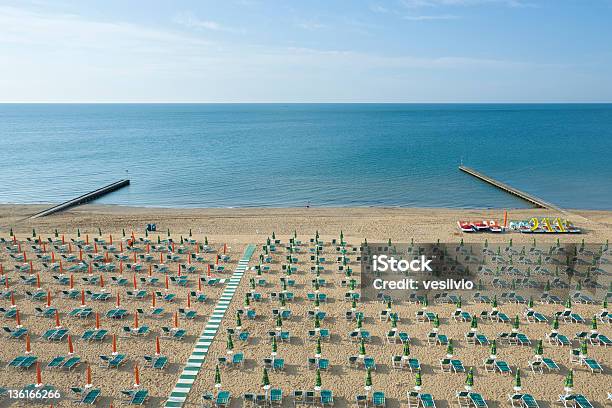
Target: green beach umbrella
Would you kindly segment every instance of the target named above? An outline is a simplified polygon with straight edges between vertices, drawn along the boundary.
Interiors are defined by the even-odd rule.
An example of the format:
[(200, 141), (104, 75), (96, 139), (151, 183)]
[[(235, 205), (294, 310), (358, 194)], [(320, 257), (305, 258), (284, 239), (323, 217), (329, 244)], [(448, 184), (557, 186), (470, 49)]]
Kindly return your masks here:
[(314, 304), (314, 306), (317, 310), (320, 306), (320, 301), (318, 297), (319, 296), (315, 297)]
[(315, 387), (316, 389), (320, 389), (322, 386), (322, 382), (320, 370), (319, 368), (316, 369), (315, 382)]
[[(9, 236), (11, 237), (15, 236), (14, 235), (13, 229), (11, 228), (10, 227)], [(57, 237), (57, 232), (55, 236)]]
[(239, 313), (236, 313), (236, 325), (237, 327), (241, 327), (242, 326), (241, 317)]
[(510, 238), (509, 243), (509, 247), (512, 247), (513, 245), (513, 240), (514, 239)]
[(438, 314), (436, 314), (433, 321), (433, 326), (436, 330), (437, 329), (440, 327), (440, 322)]
[(552, 323), (552, 327), (553, 331), (557, 331), (559, 328), (559, 323), (558, 316), (555, 316), (555, 317)]
[(276, 322), (276, 327), (278, 328), (282, 327), (282, 319), (280, 315), (281, 314), (277, 315)]
[(209, 244), (207, 237), (206, 235), (205, 237), (205, 242), (204, 242), (207, 247)]
[(249, 282), (251, 289), (255, 289), (256, 287), (255, 279), (250, 277)]
[(359, 351), (359, 355), (364, 356), (366, 355), (366, 352), (365, 343), (363, 339), (360, 340)]
[(393, 309), (392, 308), (392, 302), (389, 300), (387, 303), (386, 309), (389, 310)]
[(220, 370), (218, 365), (216, 365), (215, 370), (215, 374), (214, 379), (216, 389), (221, 387), (221, 375)]
[(607, 299), (604, 299), (602, 303), (602, 308), (603, 310), (607, 310), (608, 308), (608, 304)]
[(189, 232), (189, 237), (192, 237), (192, 230), (190, 227)]
[(520, 368), (517, 368), (515, 374), (514, 385), (514, 389), (515, 391), (519, 391), (521, 388), (521, 375)]
[(276, 238), (274, 230), (272, 233), (272, 239), (275, 240)]
[(159, 235), (157, 237), (157, 243), (160, 244), (161, 243), (161, 239)]
[(391, 317), (391, 327), (393, 328), (397, 328), (397, 317), (394, 313)]
[(571, 390), (574, 386), (574, 382), (573, 377), (574, 377), (573, 373), (573, 369), (569, 371), (565, 379), (565, 390), (568, 392), (572, 391)]
[(244, 306), (248, 308), (250, 305), (250, 297), (246, 293), (244, 300)]
[(471, 329), (472, 331), (476, 331), (478, 326), (478, 319), (476, 315), (475, 314), (472, 316), (471, 323)]
[(593, 332), (597, 332), (598, 329), (597, 320), (596, 316), (594, 315), (591, 320), (591, 331)]
[(351, 279), (349, 284), (350, 286), (350, 290), (353, 291), (355, 290), (356, 286), (356, 281), (353, 279)]
[(421, 371), (420, 369), (416, 372), (415, 381), (415, 388), (416, 390), (420, 390), (422, 386), (422, 378)]
[(473, 387), (474, 383), (473, 367), (469, 367), (471, 368), (469, 369), (466, 377), (465, 386), (466, 389), (469, 390)]
[(316, 313), (315, 316), (314, 323), (314, 327), (315, 329), (319, 329), (320, 327), (320, 321), (318, 313)]
[(533, 297), (530, 297), (528, 303), (528, 308), (531, 309), (533, 308), (534, 304)]
[(280, 296), (280, 304), (282, 308), (283, 306), (283, 309), (286, 305), (286, 299), (283, 295), (281, 298)]
[(568, 297), (565, 303), (565, 305), (564, 305), (567, 310), (570, 310), (572, 306), (572, 303), (570, 298)]
[(495, 309), (499, 306), (498, 305), (497, 297), (495, 294), (492, 304), (492, 308)]
[(588, 352), (587, 340), (583, 340), (581, 343), (580, 350), (580, 354), (584, 356), (586, 356)]
[(408, 342), (405, 342), (403, 347), (402, 356), (404, 357), (408, 357), (410, 354), (410, 347)]
[(316, 353), (317, 355), (321, 355), (322, 353), (321, 342), (320, 338), (317, 339), (316, 348)]
[(126, 228), (122, 228), (122, 237), (125, 237), (126, 236), (125, 229)]
[(283, 278), (282, 285), (282, 290), (285, 291), (287, 290), (287, 281), (284, 279)]
[[(60, 236), (59, 235), (58, 229), (55, 229), (55, 236), (56, 238)], [(101, 231), (98, 227), (99, 234), (101, 237), (102, 233), (101, 235)], [(11, 232), (12, 234), (12, 230), (11, 228)]]
[(344, 237), (343, 232), (341, 229), (340, 234), (340, 241), (342, 242)]
[(452, 356), (454, 352), (453, 342), (452, 339), (449, 339), (446, 352), (447, 354), (447, 356)]
[(273, 354), (277, 353), (277, 345), (276, 336), (275, 336), (273, 338), (272, 336), (271, 350)]
[(169, 227), (167, 230), (167, 237), (170, 237), (171, 235)]
[(512, 327), (513, 331), (518, 331), (520, 326), (520, 322), (519, 317), (517, 314), (514, 319)]
[(543, 354), (543, 341), (541, 340), (539, 340), (536, 346), (535, 353), (535, 355), (540, 356), (544, 355)]
[(423, 309), (427, 308), (429, 304), (428, 299), (428, 297), (425, 293), (424, 298), (422, 303)]
[(495, 357), (497, 355), (497, 351), (496, 340), (492, 340), (491, 343), (490, 349), (490, 353), (491, 357)]
[(77, 237), (80, 238), (81, 237), (81, 233), (79, 227), (77, 230)]
[(355, 310), (357, 307), (357, 303), (355, 299), (353, 298), (351, 305), (351, 309)]
[(32, 230), (32, 237), (36, 238), (34, 237), (36, 237), (36, 232), (34, 228)]
[(362, 328), (362, 318), (360, 314), (357, 319), (357, 328), (360, 329)]
[(226, 343), (226, 350), (228, 351), (232, 351), (234, 347), (232, 336), (233, 335), (229, 334), (228, 335)]
[(484, 246), (486, 248), (488, 248), (489, 243), (488, 245), (488, 239), (485, 239)]
[(365, 383), (365, 387), (372, 387), (372, 381), (371, 370), (372, 369), (368, 368)]
[(545, 292), (549, 292), (550, 290), (550, 280), (547, 280), (544, 290)]
[(478, 286), (478, 290), (480, 291), (484, 290), (484, 285), (482, 279), (479, 279)]
[(270, 382), (268, 374), (267, 368), (264, 367), (262, 377), (261, 384), (262, 388), (264, 388), (266, 396), (266, 400), (267, 398), (268, 390), (270, 387)]
[(388, 246), (391, 247), (392, 245), (391, 239), (389, 237), (388, 242)]
[(456, 306), (457, 309), (461, 309), (462, 307), (462, 300), (460, 295), (457, 301)]

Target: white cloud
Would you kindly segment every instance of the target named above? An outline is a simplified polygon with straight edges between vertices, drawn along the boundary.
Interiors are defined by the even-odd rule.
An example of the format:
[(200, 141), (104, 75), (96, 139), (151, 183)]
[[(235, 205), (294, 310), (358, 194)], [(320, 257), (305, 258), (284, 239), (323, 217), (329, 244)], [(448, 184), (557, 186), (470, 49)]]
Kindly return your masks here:
[(188, 28), (197, 29), (202, 29), (214, 31), (234, 31), (232, 28), (226, 27), (219, 23), (215, 21), (207, 20), (203, 20), (199, 18), (194, 14), (190, 12), (182, 12), (175, 15), (172, 20), (176, 24), (184, 26)]
[(302, 29), (310, 31), (315, 31), (326, 28), (326, 25), (324, 24), (313, 21), (304, 21), (297, 23), (297, 26)]
[(409, 15), (401, 17), (405, 20), (412, 21), (424, 21), (447, 20), (455, 20), (461, 18), (458, 16), (445, 14), (447, 15)]

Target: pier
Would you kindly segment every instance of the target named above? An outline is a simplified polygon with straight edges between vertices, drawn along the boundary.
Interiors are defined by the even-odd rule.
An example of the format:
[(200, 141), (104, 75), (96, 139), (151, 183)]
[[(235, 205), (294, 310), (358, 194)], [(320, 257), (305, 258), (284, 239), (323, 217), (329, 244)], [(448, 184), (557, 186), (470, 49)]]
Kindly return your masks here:
[(561, 212), (563, 212), (563, 210), (556, 206), (539, 198), (512, 187), (506, 184), (485, 175), (469, 167), (459, 165), (459, 170), (471, 175), (501, 190), (518, 197), (536, 206), (536, 207), (554, 210)]
[(123, 179), (92, 191), (70, 200), (37, 213), (29, 217), (32, 219), (42, 217), (56, 213), (78, 205), (80, 205), (100, 197), (117, 190), (130, 184), (130, 179)]

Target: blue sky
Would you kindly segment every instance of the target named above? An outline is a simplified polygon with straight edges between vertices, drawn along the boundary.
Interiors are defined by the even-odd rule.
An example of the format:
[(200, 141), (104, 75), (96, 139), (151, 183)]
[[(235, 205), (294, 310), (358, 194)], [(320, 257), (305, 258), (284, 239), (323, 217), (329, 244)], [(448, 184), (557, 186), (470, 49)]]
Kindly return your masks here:
[(612, 102), (612, 0), (314, 0), (132, 1), (112, 0), (98, 1), (44, 0), (20, 1), (0, 0), (0, 101), (11, 102), (355, 102)]

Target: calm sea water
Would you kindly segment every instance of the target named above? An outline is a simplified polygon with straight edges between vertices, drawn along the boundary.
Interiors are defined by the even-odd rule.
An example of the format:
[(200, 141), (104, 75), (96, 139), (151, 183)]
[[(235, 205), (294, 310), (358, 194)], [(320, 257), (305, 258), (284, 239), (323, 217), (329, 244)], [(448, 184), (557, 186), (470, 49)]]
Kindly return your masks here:
[(261, 105), (142, 104), (78, 105), (8, 105), (0, 105), (0, 154), (2, 169), (0, 203), (56, 203), (127, 176), (132, 180), (131, 186), (99, 199), (97, 203), (145, 206), (181, 207), (322, 206), (401, 206), (469, 208), (476, 207), (528, 207), (525, 203), (458, 171), (460, 162), (565, 208), (612, 209), (612, 105), (481, 105), (347, 104)]

